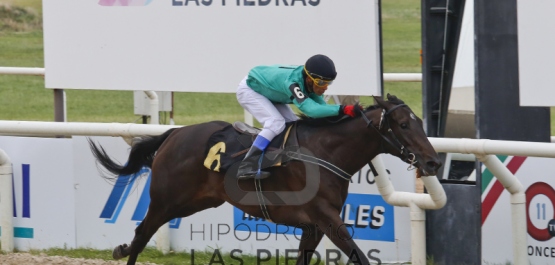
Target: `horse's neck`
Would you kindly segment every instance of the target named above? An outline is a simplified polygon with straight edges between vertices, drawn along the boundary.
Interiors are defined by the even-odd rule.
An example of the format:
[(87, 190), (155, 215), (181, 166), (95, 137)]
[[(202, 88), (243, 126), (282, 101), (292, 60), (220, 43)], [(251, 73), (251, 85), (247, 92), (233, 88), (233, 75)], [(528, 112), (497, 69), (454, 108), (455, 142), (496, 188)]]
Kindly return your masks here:
[(311, 128), (307, 130), (308, 133), (303, 134), (303, 139), (299, 139), (302, 146), (307, 148), (314, 153), (316, 157), (327, 161), (339, 167), (348, 173), (353, 174), (359, 170), (375, 156), (379, 153), (381, 138), (370, 128), (366, 128), (364, 121), (358, 118), (335, 126), (330, 126), (319, 128)]

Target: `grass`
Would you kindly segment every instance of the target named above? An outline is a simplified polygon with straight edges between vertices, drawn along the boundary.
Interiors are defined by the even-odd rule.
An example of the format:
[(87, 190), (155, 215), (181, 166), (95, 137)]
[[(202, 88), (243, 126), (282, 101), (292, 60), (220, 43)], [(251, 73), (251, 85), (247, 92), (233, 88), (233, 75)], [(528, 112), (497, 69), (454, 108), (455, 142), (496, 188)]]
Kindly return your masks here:
[[(387, 0), (381, 1), (382, 7), (382, 43), (383, 63), (384, 73), (421, 73), (420, 55), (421, 45), (420, 1), (394, 0), (396, 1)], [(390, 93), (398, 96), (405, 101), (418, 116), (422, 117), (422, 84), (419, 82), (384, 82), (384, 94)]]
[(1, 4), (16, 6), (27, 8), (39, 14), (42, 14), (42, 1), (40, 0), (1, 0), (0, 3)]
[[(258, 259), (254, 256), (239, 255), (240, 253), (219, 252), (219, 250), (209, 249), (202, 251), (195, 250), (193, 256), (191, 250), (177, 253), (175, 251), (165, 255), (159, 251), (152, 247), (147, 247), (139, 256), (137, 262), (146, 262), (164, 265), (189, 264), (280, 264), (292, 264), (294, 260), (285, 261), (284, 253), (280, 253), (279, 261), (277, 263), (273, 252), (272, 257), (266, 260), (266, 254), (261, 254)], [(112, 250), (101, 250), (80, 248), (76, 249), (53, 248), (46, 250), (32, 250), (28, 252), (34, 255), (62, 256), (73, 258), (97, 259), (106, 260), (112, 260)], [(436, 264), (433, 257), (427, 257), (426, 265), (432, 265)], [(310, 264), (326, 264), (323, 262), (317, 263), (315, 259)], [(508, 261), (505, 265), (512, 265)], [(294, 257), (290, 252), (289, 257)], [(0, 256), (6, 253), (0, 253)], [(126, 259), (121, 260), (126, 262)]]
[(0, 31), (27, 31), (39, 29), (42, 27), (42, 22), (41, 15), (38, 11), (33, 8), (28, 7), (24, 7), (13, 5), (7, 5), (3, 3), (0, 3)]
[[(386, 73), (421, 73), (420, 55), (421, 45), (420, 0), (383, 0), (382, 5), (383, 66)], [(44, 77), (0, 75), (0, 120), (16, 120), (53, 121), (54, 117), (52, 91), (44, 88)], [(72, 90), (67, 89), (66, 93), (67, 99), (67, 112), (68, 122), (109, 122), (142, 123), (141, 117), (133, 114), (133, 93), (129, 91), (106, 91)], [(217, 119), (231, 122), (243, 119), (243, 111), (232, 94), (196, 93), (175, 93), (174, 108), (174, 119), (176, 124), (193, 124)], [(32, 27), (15, 27), (21, 30), (5, 29), (1, 26), (3, 17), (0, 12), (0, 66), (29, 67), (44, 67), (43, 54), (43, 37), (41, 28), (34, 23)], [(385, 82), (384, 93), (390, 93), (398, 96), (410, 106), (417, 115), (422, 116), (422, 86), (421, 82), (403, 83)], [(27, 10), (22, 16), (24, 21), (35, 21), (42, 16), (42, 2), (38, 0), (0, 0), (0, 6), (17, 6)], [(551, 133), (555, 134), (555, 108), (551, 108)], [(372, 98), (362, 97), (361, 102), (367, 105), (372, 103)], [(170, 123), (166, 112), (160, 119), (161, 122)], [(34, 18), (28, 15), (34, 14)]]
[[(420, 57), (421, 43), (421, 35), (420, 10), (419, 1), (382, 1), (382, 28), (383, 46), (384, 68), (384, 73), (393, 73), (397, 72), (406, 73), (421, 73)], [(421, 84), (417, 82), (417, 86), (420, 88)]]
[[(195, 250), (194, 253), (188, 251), (176, 253), (172, 252), (166, 255), (152, 247), (147, 247), (139, 256), (137, 262), (146, 262), (164, 265), (186, 264), (281, 264), (291, 264), (295, 262), (291, 258), (286, 262), (284, 255), (280, 255), (279, 262), (276, 263), (275, 251), (269, 259), (265, 252), (261, 254), (258, 259), (254, 256), (241, 255), (237, 252), (232, 253), (226, 252), (221, 252), (216, 249), (208, 249), (204, 251)], [(32, 250), (28, 252), (34, 255), (38, 255), (45, 254), (49, 256), (61, 256), (73, 258), (98, 259), (105, 260), (112, 260), (112, 250), (82, 249), (72, 249), (54, 248), (46, 250)], [(289, 257), (293, 257), (290, 252)], [(121, 259), (125, 261), (128, 259)]]

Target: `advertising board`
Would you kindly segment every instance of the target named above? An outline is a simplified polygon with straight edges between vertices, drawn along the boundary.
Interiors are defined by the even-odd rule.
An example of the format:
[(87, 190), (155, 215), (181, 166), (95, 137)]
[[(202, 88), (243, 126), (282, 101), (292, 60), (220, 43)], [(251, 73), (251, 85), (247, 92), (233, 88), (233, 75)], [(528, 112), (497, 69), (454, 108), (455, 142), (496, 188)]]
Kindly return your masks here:
[[(149, 169), (145, 168), (136, 174), (137, 178), (120, 178), (115, 182), (103, 177), (112, 177), (96, 163), (90, 151), (86, 137), (76, 136), (70, 139), (60, 139), (26, 138), (1, 136), (0, 147), (8, 153), (14, 165), (14, 187), (16, 202), (14, 224), (17, 229), (15, 247), (22, 250), (49, 248), (53, 247), (111, 249), (121, 244), (130, 243), (134, 236), (134, 230), (146, 215), (150, 198), (147, 188), (152, 177)], [(290, 227), (272, 223), (248, 215), (226, 203), (222, 206), (203, 211), (186, 218), (178, 218), (169, 222), (171, 250), (184, 252), (212, 251), (222, 255), (260, 255), (261, 260), (278, 253), (282, 256), (294, 257), (301, 239), (300, 227)], [(371, 261), (384, 262), (410, 261), (410, 223), (409, 208), (389, 206), (378, 193), (372, 171), (366, 166), (352, 177), (348, 197), (341, 216), (356, 242)], [(414, 188), (414, 171), (407, 171), (407, 165), (395, 157), (384, 155), (383, 159), (396, 190), (412, 192)], [(90, 137), (102, 145), (110, 156), (121, 163), (125, 163), (130, 148), (123, 139), (115, 137)], [(329, 240), (324, 239), (317, 249), (319, 257), (328, 260), (345, 260), (346, 256), (333, 246)], [(157, 239), (155, 235), (147, 245), (154, 246)]]
[(521, 106), (555, 106), (555, 90), (551, 88), (553, 82), (551, 79), (552, 69), (551, 65), (555, 58), (555, 52), (553, 48), (555, 45), (555, 35), (551, 33), (555, 23), (555, 19), (550, 12), (555, 9), (555, 1), (535, 0), (517, 0), (518, 36), (518, 52), (520, 92), (519, 97)]
[(339, 1), (325, 0), (194, 0), (150, 1), (108, 0), (81, 0), (43, 1), (45, 66), (45, 83), (47, 88), (69, 89), (147, 90), (193, 92), (223, 92), (234, 93), (239, 83), (253, 66), (274, 64), (303, 65), (310, 56), (323, 53), (334, 60), (339, 75), (327, 94), (354, 95), (381, 95), (381, 70), (379, 20), (379, 0), (366, 1), (348, 0)]
[(17, 249), (22, 250), (54, 248), (75, 247), (75, 206), (74, 193), (72, 145), (72, 139), (32, 138), (0, 136), (0, 148), (8, 154), (12, 163), (13, 171), (14, 215), (13, 221), (14, 229), (14, 244)]
[[(552, 174), (555, 170), (555, 165), (552, 158), (545, 158), (510, 156), (499, 156), (500, 160), (504, 162), (508, 169), (517, 177), (524, 187), (526, 195), (527, 215), (527, 247), (530, 264), (555, 264), (555, 179)], [(512, 259), (512, 250), (511, 215), (510, 195), (488, 170), (483, 168), (482, 179), (482, 259), (485, 264), (504, 264)]]

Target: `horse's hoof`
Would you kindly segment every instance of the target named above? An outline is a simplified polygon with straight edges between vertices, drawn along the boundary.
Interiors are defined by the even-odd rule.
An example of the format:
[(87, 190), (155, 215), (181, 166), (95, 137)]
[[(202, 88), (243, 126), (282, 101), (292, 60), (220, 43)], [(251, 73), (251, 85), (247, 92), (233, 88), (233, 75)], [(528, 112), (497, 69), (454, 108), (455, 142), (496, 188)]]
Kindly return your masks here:
[(112, 255), (113, 259), (117, 260), (120, 259), (124, 258), (126, 256), (123, 253), (124, 249), (128, 247), (127, 243), (122, 245), (120, 245), (115, 248), (114, 249)]

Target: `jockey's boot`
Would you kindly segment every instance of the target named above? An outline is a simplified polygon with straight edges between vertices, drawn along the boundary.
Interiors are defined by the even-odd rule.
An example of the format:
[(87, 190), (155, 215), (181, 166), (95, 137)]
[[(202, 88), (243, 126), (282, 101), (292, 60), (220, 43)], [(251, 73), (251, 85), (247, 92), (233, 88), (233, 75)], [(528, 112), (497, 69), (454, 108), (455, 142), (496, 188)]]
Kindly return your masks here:
[(248, 152), (238, 168), (237, 177), (239, 180), (256, 178), (261, 179), (267, 178), (271, 173), (264, 171), (259, 171), (259, 161), (261, 158), (261, 154), (262, 156), (264, 151), (253, 145)]

